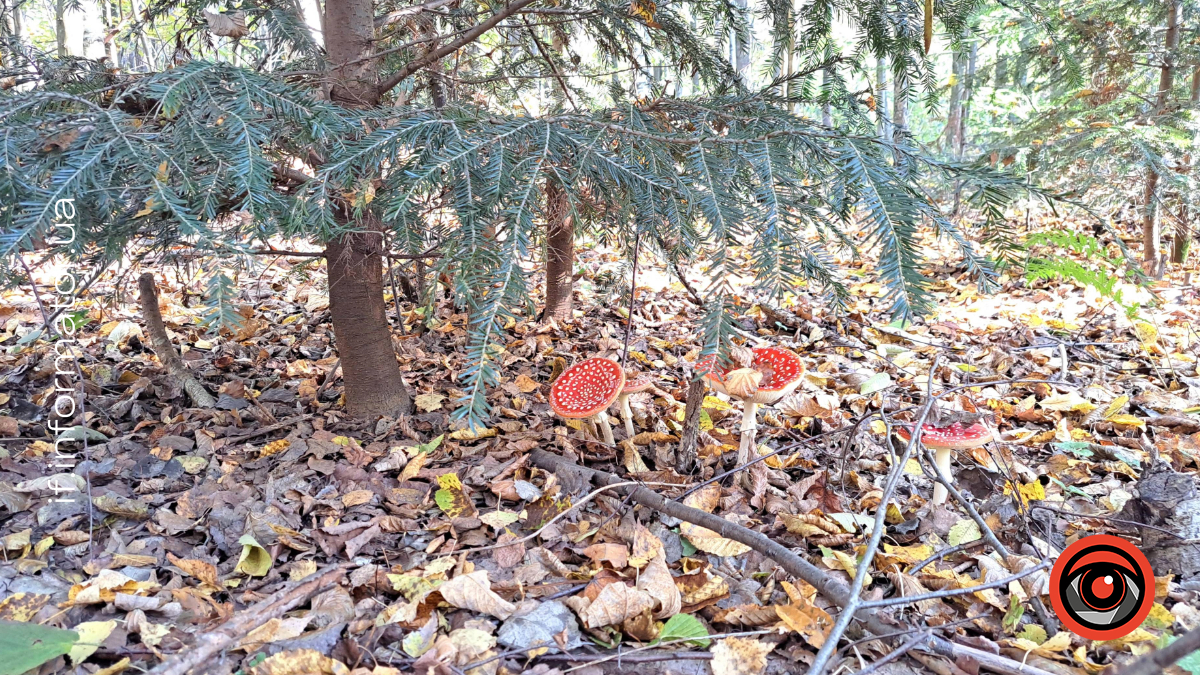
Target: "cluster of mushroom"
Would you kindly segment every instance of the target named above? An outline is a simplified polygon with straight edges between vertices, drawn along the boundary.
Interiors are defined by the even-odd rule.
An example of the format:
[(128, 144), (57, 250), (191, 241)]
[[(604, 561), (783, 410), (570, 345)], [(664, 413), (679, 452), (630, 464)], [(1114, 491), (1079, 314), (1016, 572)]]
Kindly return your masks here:
[[(757, 410), (760, 405), (772, 405), (793, 392), (800, 385), (805, 368), (799, 357), (791, 351), (774, 346), (751, 349), (751, 364), (745, 368), (723, 368), (715, 354), (697, 363), (697, 371), (713, 389), (741, 401), (744, 408), (737, 464), (744, 465), (753, 458), (757, 431)], [(604, 358), (589, 358), (565, 370), (551, 386), (549, 402), (554, 412), (563, 418), (592, 420), (599, 425), (604, 442), (611, 445), (615, 442), (606, 409), (618, 402), (627, 436), (631, 438), (636, 434), (628, 399), (631, 395), (651, 388), (654, 380), (646, 374), (639, 374), (630, 379), (618, 362)], [(981, 447), (992, 440), (992, 432), (981, 423), (966, 425), (955, 422), (948, 426), (922, 425), (920, 441), (927, 448), (934, 451), (936, 468), (948, 480), (952, 478), (951, 456), (953, 451)], [(948, 489), (938, 481), (934, 488), (932, 504), (943, 504), (948, 496)], [(911, 438), (911, 431), (902, 427), (896, 432), (907, 443)]]
[[(787, 349), (766, 347), (752, 350), (753, 360), (749, 367), (734, 369), (722, 368), (714, 355), (698, 363), (697, 370), (713, 389), (743, 402), (744, 414), (741, 426), (742, 439), (738, 455), (739, 464), (749, 460), (757, 432), (757, 410), (759, 405), (772, 405), (794, 391), (799, 385), (805, 368), (798, 356)], [(635, 430), (628, 400), (631, 395), (652, 388), (653, 382), (649, 375), (641, 374), (629, 379), (623, 369), (614, 361), (603, 358), (589, 358), (568, 368), (552, 383), (549, 400), (552, 410), (562, 418), (591, 420), (599, 425), (605, 443), (614, 444), (614, 439), (606, 410), (615, 402), (619, 403), (627, 437), (635, 436)]]
[(562, 372), (552, 385), (549, 400), (552, 410), (561, 417), (568, 419), (584, 419), (596, 422), (601, 430), (604, 442), (611, 445), (615, 442), (606, 410), (615, 402), (619, 403), (626, 433), (630, 437), (636, 435), (629, 403), (630, 395), (647, 390), (653, 386), (653, 381), (648, 375), (640, 374), (630, 379), (619, 364), (607, 358), (589, 358), (574, 365)]
[(757, 430), (757, 410), (760, 405), (773, 405), (796, 390), (801, 383), (805, 367), (799, 356), (789, 350), (775, 347), (761, 347), (752, 350), (752, 361), (748, 367), (731, 369), (722, 367), (715, 353), (697, 364), (697, 371), (702, 374), (713, 389), (743, 402), (744, 412), (740, 428), (741, 434), (738, 455), (738, 464), (743, 465), (750, 460), (754, 453)]

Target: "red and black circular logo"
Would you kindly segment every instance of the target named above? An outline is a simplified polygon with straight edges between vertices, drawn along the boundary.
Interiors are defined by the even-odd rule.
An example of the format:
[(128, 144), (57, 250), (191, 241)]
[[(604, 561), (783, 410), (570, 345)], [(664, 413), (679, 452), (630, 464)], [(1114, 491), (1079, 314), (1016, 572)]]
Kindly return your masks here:
[(1128, 635), (1141, 625), (1153, 607), (1154, 593), (1154, 576), (1148, 560), (1142, 552), (1125, 540), (1109, 535), (1093, 535), (1080, 539), (1068, 547), (1058, 559), (1052, 569), (1050, 594), (1053, 608), (1068, 629), (1085, 638), (1093, 640), (1112, 640)]

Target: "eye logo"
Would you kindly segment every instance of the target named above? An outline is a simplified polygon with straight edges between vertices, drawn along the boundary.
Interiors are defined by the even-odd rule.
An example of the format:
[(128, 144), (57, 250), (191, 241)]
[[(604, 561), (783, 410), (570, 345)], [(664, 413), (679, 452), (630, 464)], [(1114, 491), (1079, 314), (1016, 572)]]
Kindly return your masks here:
[(1054, 564), (1051, 576), (1051, 601), (1056, 614), (1072, 632), (1090, 640), (1113, 640), (1130, 634), (1145, 620), (1153, 606), (1154, 574), (1144, 554), (1127, 541), (1111, 535), (1094, 535), (1080, 539), (1066, 549)]

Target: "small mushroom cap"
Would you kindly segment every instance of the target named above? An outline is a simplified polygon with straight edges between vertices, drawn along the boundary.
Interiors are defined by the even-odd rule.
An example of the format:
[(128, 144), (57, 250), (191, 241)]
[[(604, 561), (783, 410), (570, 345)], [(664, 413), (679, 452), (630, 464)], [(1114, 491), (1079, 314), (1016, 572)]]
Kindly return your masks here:
[(574, 365), (562, 372), (552, 385), (549, 400), (551, 407), (555, 413), (564, 418), (589, 418), (607, 409), (619, 396), (625, 383), (625, 375), (623, 369), (614, 361), (603, 358), (590, 358)]
[(654, 386), (654, 379), (649, 375), (644, 373), (640, 373), (633, 376), (631, 380), (628, 375), (621, 393), (625, 395), (642, 392), (647, 390)]
[[(993, 440), (992, 432), (983, 423), (978, 423), (965, 427), (959, 423), (955, 423), (949, 426), (941, 428), (928, 424), (922, 426), (921, 440), (925, 447), (932, 449), (969, 449), (980, 447)], [(905, 428), (898, 428), (897, 433), (903, 440), (907, 441), (911, 439), (911, 432)]]
[[(805, 367), (800, 358), (790, 350), (774, 347), (753, 348), (753, 362), (751, 367), (763, 373), (764, 377), (754, 395), (746, 400), (759, 404), (772, 405), (795, 390), (801, 382)], [(697, 363), (697, 371), (702, 373), (714, 391), (729, 394), (724, 385), (724, 377), (730, 371), (720, 366), (715, 353)]]

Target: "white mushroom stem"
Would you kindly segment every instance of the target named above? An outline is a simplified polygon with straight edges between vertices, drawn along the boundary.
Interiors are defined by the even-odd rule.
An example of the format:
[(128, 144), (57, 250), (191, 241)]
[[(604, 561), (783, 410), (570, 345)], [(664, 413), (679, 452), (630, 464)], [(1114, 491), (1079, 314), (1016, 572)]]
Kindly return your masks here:
[(738, 455), (738, 465), (743, 466), (751, 460), (754, 453), (757, 425), (757, 409), (759, 404), (750, 400), (743, 400), (744, 412), (740, 428), (741, 434)]
[[(935, 462), (938, 472), (942, 476), (948, 481), (952, 479), (951, 454), (952, 452), (950, 448), (939, 448), (935, 450)], [(936, 481), (934, 486), (933, 499), (932, 503), (936, 505), (945, 503), (947, 501), (948, 491), (945, 485), (940, 481)]]
[(598, 422), (602, 432), (604, 442), (609, 445), (615, 445), (615, 441), (614, 437), (607, 413), (604, 410), (595, 415), (593, 419)]
[(619, 397), (620, 410), (626, 433), (628, 438), (632, 438), (635, 434), (632, 412), (629, 404), (630, 394), (621, 394)]

